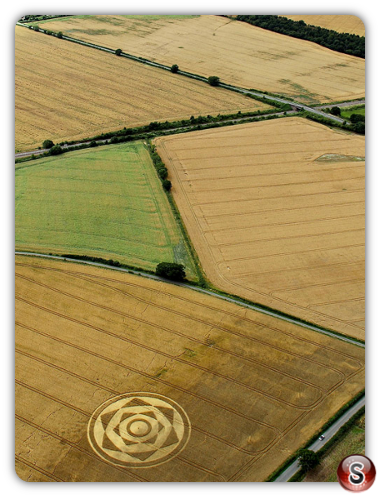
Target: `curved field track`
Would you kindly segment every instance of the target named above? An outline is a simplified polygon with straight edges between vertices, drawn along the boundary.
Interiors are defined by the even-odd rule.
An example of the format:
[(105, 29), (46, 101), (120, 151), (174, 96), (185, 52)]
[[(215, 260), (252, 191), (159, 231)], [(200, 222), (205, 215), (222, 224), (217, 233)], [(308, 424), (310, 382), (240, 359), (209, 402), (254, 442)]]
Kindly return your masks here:
[(167, 166), (173, 186), (173, 194), (206, 273), (212, 283), (225, 291), (342, 333), (364, 340), (365, 301), (365, 162), (365, 137), (330, 129), (325, 126), (299, 118), (283, 119), (156, 139), (157, 149)]
[[(194, 291), (128, 274), (76, 264), (16, 256), (16, 468), (20, 478), (44, 481), (262, 481), (314, 433), (343, 405), (364, 387), (364, 349)], [(146, 440), (149, 426), (159, 432), (149, 444)], [(137, 397), (121, 409), (118, 399), (131, 399), (130, 392)], [(151, 409), (148, 398), (157, 405), (165, 407)], [(161, 457), (157, 466), (149, 465), (157, 456)], [(182, 442), (179, 453), (170, 452)]]

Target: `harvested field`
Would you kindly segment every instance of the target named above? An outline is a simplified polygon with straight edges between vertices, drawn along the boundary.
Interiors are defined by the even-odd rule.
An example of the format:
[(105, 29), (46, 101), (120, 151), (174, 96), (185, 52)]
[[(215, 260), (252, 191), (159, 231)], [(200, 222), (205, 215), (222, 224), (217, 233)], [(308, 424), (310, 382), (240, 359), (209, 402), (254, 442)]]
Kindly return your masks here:
[(107, 131), (148, 124), (153, 121), (171, 121), (181, 119), (189, 119), (191, 115), (214, 115), (271, 108), (269, 106), (238, 94), (189, 79), (106, 53), (71, 43), (21, 27), (16, 27), (15, 54), (15, 121), (16, 151), (32, 150), (40, 146), (45, 139), (51, 139), (55, 142), (82, 139)]
[(157, 150), (169, 169), (169, 176), (173, 184), (173, 194), (204, 269), (211, 283), (225, 291), (348, 335), (364, 340), (365, 298), (365, 163), (365, 137), (334, 130), (301, 118), (282, 119), (156, 139)]
[(314, 433), (343, 405), (364, 388), (364, 349), (191, 290), (123, 273), (76, 264), (16, 256), (16, 471), (22, 479), (39, 481), (262, 481)]
[(15, 213), (16, 227), (16, 250), (36, 251), (45, 253), (74, 254), (100, 257), (151, 270), (161, 261), (184, 263), (189, 279), (195, 279), (195, 268), (165, 193), (143, 142), (135, 142), (81, 150), (54, 157), (48, 157), (17, 166), (15, 183), (16, 187)]
[(295, 21), (303, 20), (307, 24), (333, 30), (340, 33), (344, 33), (355, 34), (361, 36), (365, 36), (365, 26), (363, 22), (359, 17), (352, 15), (286, 15), (286, 17)]
[(128, 53), (169, 65), (178, 64), (181, 69), (208, 77), (212, 75), (219, 76), (222, 81), (239, 86), (281, 94), (309, 104), (362, 98), (365, 94), (365, 60), (336, 52), (307, 41), (297, 39), (219, 16), (207, 16), (203, 15), (195, 18), (167, 19), (164, 15), (160, 19), (137, 16), (81, 16), (49, 21), (42, 25), (46, 28), (61, 32), (70, 36), (111, 48), (120, 48)]

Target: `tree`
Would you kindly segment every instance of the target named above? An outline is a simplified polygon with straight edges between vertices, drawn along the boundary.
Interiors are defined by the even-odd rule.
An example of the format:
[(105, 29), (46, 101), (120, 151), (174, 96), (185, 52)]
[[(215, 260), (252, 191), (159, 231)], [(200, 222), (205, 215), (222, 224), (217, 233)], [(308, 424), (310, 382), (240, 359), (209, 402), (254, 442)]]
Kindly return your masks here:
[(358, 122), (351, 125), (351, 129), (360, 134), (365, 134), (365, 123), (363, 122)]
[(163, 187), (166, 191), (170, 191), (172, 186), (172, 184), (170, 180), (165, 179), (163, 182)]
[(179, 69), (179, 66), (176, 64), (175, 64), (171, 66), (171, 72), (173, 73), (177, 73)]
[(184, 266), (182, 264), (162, 262), (157, 265), (155, 273), (158, 276), (175, 281), (182, 281), (185, 279), (186, 275)]
[(115, 54), (118, 56), (120, 56), (122, 52), (123, 51), (119, 48), (115, 50)]
[(216, 76), (212, 76), (208, 77), (208, 83), (212, 86), (218, 86), (220, 82), (220, 78)]
[(53, 141), (49, 139), (48, 139), (44, 141), (42, 145), (43, 147), (43, 148), (47, 149), (51, 149), (54, 145)]
[(302, 470), (304, 471), (308, 471), (316, 467), (320, 462), (320, 457), (318, 454), (311, 450), (306, 449), (302, 449), (298, 452), (299, 462)]
[(335, 106), (333, 107), (332, 107), (330, 112), (334, 115), (339, 116), (341, 115), (341, 111), (339, 107)]
[(62, 39), (63, 35), (64, 34), (60, 31), (59, 33), (58, 31), (57, 37), (61, 39)]
[(365, 122), (365, 116), (360, 114), (353, 113), (350, 117), (350, 121), (353, 123), (361, 122)]
[(54, 145), (50, 150), (50, 155), (58, 155), (63, 153), (63, 152), (62, 148), (58, 145)]
[(168, 172), (167, 168), (163, 166), (164, 167), (162, 167), (158, 169), (158, 173), (162, 180), (166, 180), (167, 176), (168, 176)]

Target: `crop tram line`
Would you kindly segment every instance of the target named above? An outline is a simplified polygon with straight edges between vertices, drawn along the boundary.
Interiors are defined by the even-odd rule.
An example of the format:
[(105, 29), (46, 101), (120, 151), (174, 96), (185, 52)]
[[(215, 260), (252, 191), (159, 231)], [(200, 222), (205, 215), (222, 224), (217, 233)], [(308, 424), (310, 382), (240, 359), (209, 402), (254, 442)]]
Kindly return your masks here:
[[(224, 296), (212, 291), (197, 287), (187, 283), (175, 283), (142, 271), (112, 267), (105, 264), (87, 261), (81, 261), (69, 258), (38, 253), (16, 251), (16, 255), (22, 255), (61, 260), (89, 265), (129, 273), (136, 275), (186, 288), (221, 299), (294, 324), (310, 330), (315, 331), (360, 347), (365, 348), (365, 344), (358, 341), (335, 333), (310, 323), (306, 323), (294, 317), (282, 315), (274, 310), (263, 308), (254, 304), (250, 304), (228, 296)], [(245, 95), (258, 98), (268, 103), (273, 102), (290, 105), (297, 110), (289, 113), (293, 114), (297, 111), (303, 110), (323, 117), (335, 122), (342, 124), (345, 120), (318, 110), (327, 106), (319, 106), (319, 109), (308, 106), (300, 103), (252, 90), (250, 90), (220, 82), (219, 87)], [(255, 458), (254, 453), (247, 451), (203, 430), (199, 429), (198, 431), (225, 444), (229, 445), (239, 451), (247, 453), (254, 457), (228, 480), (235, 480), (237, 475), (250, 467), (256, 460), (261, 458), (267, 451), (308, 413), (304, 411), (284, 432), (278, 435), (265, 447), (255, 454), (262, 454)], [(65, 341), (57, 339), (70, 346), (77, 348), (85, 353), (89, 353), (107, 361), (112, 362), (121, 367), (163, 383), (195, 396), (206, 402), (232, 412), (236, 415), (241, 416), (243, 415), (234, 410), (196, 394), (187, 391), (181, 387), (169, 383), (159, 378), (156, 378), (139, 371), (130, 368), (123, 364), (87, 350)], [(139, 57), (128, 54), (122, 52), (120, 55), (131, 60), (165, 70), (170, 72), (170, 67)], [(62, 39), (103, 51), (114, 54), (115, 50), (89, 43), (63, 35)], [(16, 459), (30, 467), (56, 480), (57, 477), (31, 464), (22, 458), (17, 456)], [(178, 74), (207, 83), (208, 81), (206, 77), (179, 70)], [(20, 326), (55, 340), (58, 338), (43, 333), (21, 324)], [(147, 481), (131, 472), (123, 471), (124, 473), (129, 475), (142, 481)], [(330, 388), (329, 393), (337, 388), (345, 380), (342, 380)], [(220, 474), (207, 470), (207, 473), (225, 480)], [(183, 462), (188, 463), (204, 471), (206, 469), (183, 459)], [(33, 425), (33, 423), (21, 417), (16, 416), (23, 422)], [(49, 434), (56, 438), (63, 439), (50, 431)], [(17, 25), (28, 28), (29, 26), (18, 22)], [(346, 377), (346, 380), (359, 372), (357, 371)], [(62, 370), (55, 365), (48, 363), (49, 366)], [(47, 433), (46, 429), (35, 425), (36, 428), (44, 430)], [(27, 152), (23, 154), (18, 154), (19, 156), (31, 154)], [(244, 118), (232, 121), (243, 121)], [(267, 425), (271, 428), (277, 431), (273, 426)], [(31, 388), (30, 386), (24, 384), (24, 387)], [(249, 416), (242, 416), (252, 420)], [(40, 150), (34, 153), (43, 153)], [(44, 34), (46, 30), (40, 29)], [(189, 364), (186, 360), (182, 362)], [(43, 391), (39, 393), (45, 395)], [(38, 357), (34, 360), (40, 360)], [(341, 371), (339, 373), (345, 376)], [(352, 358), (359, 362), (356, 358)], [(86, 381), (90, 380), (82, 378)], [(56, 401), (60, 402), (57, 398)]]
[[(252, 458), (249, 462), (237, 471), (237, 473), (243, 472), (246, 467), (251, 465), (267, 453), (267, 451), (276, 443), (280, 440), (311, 411), (304, 411), (281, 433), (274, 437), (264, 448), (259, 451), (252, 452), (235, 445), (234, 444), (200, 428), (193, 426), (194, 431), (197, 431), (216, 440), (221, 443), (225, 444), (240, 452), (247, 454)], [(133, 369), (115, 361), (66, 341), (50, 335), (20, 323), (16, 323), (21, 327), (36, 333), (67, 345), (105, 360), (118, 365), (125, 369), (129, 369), (151, 378), (156, 381), (166, 384), (182, 391), (186, 391), (182, 388), (175, 385), (171, 385), (159, 378), (153, 377), (143, 372), (134, 371)], [(38, 393), (44, 396), (48, 396), (52, 400), (64, 405), (84, 414), (89, 414), (70, 404), (64, 403), (60, 400), (33, 387), (31, 387), (23, 382), (18, 383), (25, 388), (29, 388)], [(198, 396), (203, 400), (212, 404), (213, 402)], [(331, 390), (333, 391), (341, 385), (335, 385)], [(352, 377), (360, 371), (356, 371), (348, 377)], [(235, 474), (234, 475), (228, 479), (233, 482)], [(82, 377), (85, 382), (89, 380), (83, 377)], [(48, 364), (52, 367), (56, 366), (52, 364)], [(40, 360), (40, 358), (36, 358), (36, 360)], [(189, 395), (193, 395), (191, 391)], [(59, 368), (60, 370), (65, 368)], [(67, 371), (69, 375), (71, 373)]]
[[(249, 415), (242, 413), (231, 407), (224, 405), (217, 401), (208, 398), (198, 393), (193, 392), (179, 385), (172, 383), (161, 378), (144, 372), (134, 367), (112, 359), (66, 341), (60, 340), (65, 343), (80, 350), (82, 350), (90, 354), (122, 367), (127, 370), (148, 378), (152, 380), (153, 379), (172, 388), (179, 390), (189, 395), (199, 399), (208, 404), (231, 413), (250, 422), (256, 423), (276, 432), (279, 434), (281, 433), (279, 429), (269, 424), (259, 420)], [(36, 304), (16, 295), (16, 300), (62, 318), (101, 332), (102, 330), (96, 327), (80, 321), (74, 318), (69, 317)], [(24, 325), (24, 328), (31, 328)], [(37, 329), (36, 332), (42, 334)], [(47, 335), (46, 336), (51, 337), (51, 335)]]
[(274, 317), (310, 330), (318, 332), (336, 339), (344, 341), (360, 347), (365, 348), (365, 344), (355, 339), (341, 335), (314, 324), (305, 322), (295, 317), (280, 313), (273, 309), (264, 308), (253, 303), (244, 302), (239, 299), (230, 296), (222, 295), (217, 292), (198, 287), (189, 283), (174, 282), (146, 272), (138, 270), (127, 269), (110, 266), (106, 264), (60, 256), (51, 255), (35, 252), (15, 251), (15, 255), (28, 256), (71, 262), (78, 264), (83, 264), (112, 270), (144, 277), (157, 281), (175, 285), (215, 297), (261, 313), (269, 316)]
[[(324, 112), (321, 109), (334, 105), (339, 106), (348, 106), (350, 102), (333, 103), (328, 105), (324, 104), (313, 107), (308, 106), (299, 102), (268, 94), (220, 82), (218, 86), (225, 89), (255, 98), (266, 103), (290, 105), (293, 110), (287, 111), (286, 115), (294, 115), (301, 111), (305, 111), (324, 118), (334, 123), (342, 124), (348, 120)], [(165, 65), (145, 58), (122, 52), (119, 56), (150, 66), (171, 72), (171, 68)], [(64, 35), (62, 35), (62, 39), (91, 48), (103, 51), (111, 54), (115, 54), (115, 50), (110, 48), (84, 41)], [(179, 70), (177, 74), (209, 84), (208, 83), (208, 78), (187, 71)], [(172, 129), (162, 130), (162, 136), (169, 135), (174, 131), (193, 131), (195, 126), (180, 126)], [(14, 157), (19, 158), (42, 154), (48, 150), (46, 148), (32, 151), (17, 153)], [(232, 124), (250, 122), (253, 118), (249, 116), (234, 119), (222, 122)], [(259, 121), (262, 117), (279, 116), (285, 115), (283, 111), (275, 112), (261, 116), (256, 116)], [(63, 145), (63, 149), (69, 149), (79, 144), (88, 144), (91, 142), (81, 142), (71, 145)], [(365, 99), (352, 101), (352, 105), (365, 104)], [(208, 129), (208, 123), (199, 125), (198, 129)], [(16, 25), (26, 28), (31, 27), (18, 21)], [(97, 140), (97, 143), (104, 143), (109, 140)], [(46, 34), (46, 30), (40, 28), (39, 32)]]
[[(293, 356), (305, 361), (333, 371), (339, 376), (345, 378), (347, 375), (338, 369), (319, 362), (292, 351), (287, 350), (254, 337), (250, 337), (241, 333), (235, 332), (217, 325), (218, 329), (222, 330), (223, 332), (256, 342), (268, 347), (279, 351), (285, 354)], [(114, 312), (123, 316), (150, 326), (155, 326), (155, 324), (148, 321), (131, 315), (76, 296), (41, 283), (21, 275), (16, 275), (37, 285), (42, 286), (48, 289), (105, 310), (110, 312)], [(298, 381), (318, 390), (323, 391), (317, 385), (289, 373), (285, 373), (255, 359), (243, 356), (230, 350), (219, 347), (215, 343), (212, 347), (222, 353), (226, 353), (246, 362), (251, 362), (259, 365), (265, 368), (289, 377), (295, 381)], [(179, 312), (174, 312), (167, 308), (141, 298), (135, 298), (145, 304), (149, 304), (157, 308), (172, 312), (185, 317), (209, 326), (216, 326), (204, 320), (198, 319)], [(202, 346), (208, 346), (207, 342), (179, 332), (166, 328), (160, 327), (170, 334), (174, 334), (178, 336), (195, 342)], [(92, 279), (80, 277), (77, 278), (116, 290), (125, 295), (132, 296), (132, 295), (109, 286), (95, 281)], [(360, 368), (363, 364), (356, 358), (342, 352), (343, 356), (350, 359), (357, 364)], [(337, 352), (333, 348), (320, 345), (319, 348), (324, 349), (328, 349)], [(138, 346), (146, 347), (142, 344), (131, 342)], [(155, 352), (162, 354), (159, 350), (154, 349)], [(176, 358), (170, 355), (167, 357)], [(298, 408), (302, 408), (302, 406), (297, 406)], [(124, 337), (125, 340), (130, 341)], [(340, 355), (338, 350), (337, 354)], [(114, 336), (119, 337), (119, 335)]]
[[(54, 314), (64, 319), (70, 320), (87, 327), (94, 329), (100, 333), (111, 336), (114, 338), (124, 341), (142, 349), (147, 350), (159, 356), (164, 356), (167, 360), (171, 360), (185, 365), (223, 379), (241, 387), (244, 389), (251, 390), (262, 396), (280, 404), (284, 404), (296, 409), (307, 409), (314, 408), (324, 397), (323, 393), (328, 394), (330, 391), (323, 392), (321, 388), (315, 385), (308, 385), (320, 392), (320, 395), (314, 403), (304, 406), (299, 406), (280, 398), (270, 395), (265, 392), (244, 383), (212, 370), (192, 363), (180, 358), (166, 353), (152, 347), (147, 346), (138, 342), (102, 329), (84, 322), (56, 312), (44, 307), (38, 305), (32, 302), (16, 296), (16, 299), (35, 307), (41, 308), (45, 312)], [(343, 384), (347, 377), (342, 373), (341, 379), (330, 388), (330, 389)], [(153, 326), (151, 323), (141, 320), (144, 323)], [(133, 317), (126, 314), (123, 314), (127, 317), (134, 319)], [(227, 353), (229, 352), (223, 349), (218, 349), (223, 352)], [(199, 342), (202, 344), (206, 346), (206, 343)], [(304, 383), (301, 379), (297, 381)], [(290, 374), (291, 379), (295, 380)]]
[[(24, 267), (31, 267), (60, 272), (92, 283), (99, 286), (103, 286), (114, 291), (133, 298), (141, 302), (186, 318), (210, 326), (215, 326), (215, 324), (179, 311), (175, 311), (170, 308), (134, 295), (132, 294), (96, 280), (100, 280), (117, 283), (122, 283), (130, 287), (138, 287), (144, 290), (143, 286), (130, 283), (125, 283), (115, 279), (102, 277), (93, 277), (84, 273), (37, 266), (26, 264), (16, 263), (17, 266)], [(257, 321), (228, 312), (211, 306), (194, 303), (197, 305), (215, 311), (219, 312), (234, 318), (239, 317), (239, 319), (252, 325), (278, 332), (282, 335), (286, 335), (292, 337), (293, 339), (313, 345), (321, 349), (329, 350), (338, 355), (341, 355), (356, 362), (361, 366), (363, 364), (356, 357), (323, 344), (307, 339), (299, 337), (293, 333), (288, 332), (272, 326), (265, 325)], [(291, 351), (275, 346), (269, 342), (226, 328), (218, 324), (217, 327), (225, 333), (234, 335), (249, 340), (260, 343), (265, 346), (271, 347), (288, 354), (300, 357), (305, 357)], [(188, 299), (177, 296), (170, 293), (158, 291), (154, 289), (148, 289), (153, 292), (166, 295), (189, 303), (193, 303)], [(35, 281), (19, 274), (19, 276), (24, 279), (30, 281), (38, 285), (43, 286), (53, 291), (61, 291), (57, 289)], [(96, 306), (103, 307), (94, 302), (86, 301)], [(311, 361), (324, 367), (327, 365), (314, 361)], [(60, 292), (74, 298), (78, 298), (71, 294)], [(107, 310), (114, 311), (110, 308), (104, 307)], [(245, 358), (238, 354), (238, 358)], [(182, 332), (180, 336), (186, 337)], [(115, 310), (116, 314), (121, 312)], [(336, 370), (332, 368), (336, 372), (341, 370)]]
[[(282, 432), (271, 425), (257, 421), (258, 423), (266, 426), (279, 433), (264, 448), (258, 451), (252, 452), (236, 446), (207, 432), (202, 432), (206, 435), (216, 439), (233, 447), (237, 450), (248, 454), (253, 458), (248, 465), (253, 464), (256, 460), (261, 458), (272, 446), (280, 440), (295, 426), (311, 411), (304, 411)], [(254, 420), (249, 416), (247, 416), (219, 403), (189, 391), (177, 385), (172, 384), (163, 380), (160, 378), (153, 377), (141, 371), (132, 368), (104, 357), (105, 360), (115, 363), (125, 368), (133, 371), (144, 376), (150, 377), (150, 378), (196, 397), (210, 404), (234, 413), (244, 418)], [(331, 393), (344, 383), (344, 381), (359, 373), (362, 369), (355, 371), (330, 388), (326, 395)], [(104, 358), (103, 356), (74, 345), (69, 342), (65, 342), (60, 339), (56, 339), (67, 344), (96, 356)], [(322, 397), (313, 408), (314, 409), (324, 400), (326, 396)], [(36, 330), (36, 332), (54, 339), (57, 338), (45, 334)], [(23, 327), (29, 329), (31, 328), (24, 325)], [(239, 471), (243, 471), (242, 467)]]
[[(252, 319), (209, 305), (192, 301), (186, 298), (166, 291), (149, 288), (149, 291), (159, 295), (164, 295), (182, 301), (186, 304), (191, 304), (224, 314), (233, 318), (237, 317), (248, 324), (268, 329), (293, 338), (293, 339), (313, 345), (322, 349), (329, 350), (337, 354), (353, 360), (362, 365), (362, 362), (356, 358), (356, 357), (334, 348), (306, 338), (303, 338), (293, 333), (271, 326), (265, 325)], [(60, 269), (47, 266), (36, 266), (32, 264), (26, 264), (17, 262), (16, 266), (40, 269), (67, 274), (79, 278), (101, 285), (98, 280), (115, 283), (121, 283), (125, 286), (133, 288), (145, 289), (145, 286), (129, 282), (123, 282), (117, 279), (101, 276), (94, 276), (90, 274), (64, 269)], [(125, 295), (131, 295), (136, 299), (144, 303), (148, 303), (160, 308), (188, 318), (202, 322), (207, 325), (212, 325), (214, 324), (191, 317), (187, 314), (172, 310), (172, 309), (135, 296), (125, 291), (120, 290), (113, 286), (107, 285), (108, 287)], [(229, 330), (225, 330), (228, 332), (244, 338), (251, 339), (248, 335)], [(262, 342), (265, 345), (272, 346), (269, 342)]]
[[(263, 100), (267, 103), (273, 102), (281, 104), (286, 104), (290, 105), (297, 110), (307, 111), (308, 112), (325, 118), (337, 123), (341, 124), (346, 120), (342, 118), (326, 113), (320, 110), (324, 105), (317, 106), (320, 108), (314, 108), (298, 102), (260, 92), (221, 82), (220, 82), (218, 87), (253, 97)], [(157, 62), (127, 53), (121, 52), (119, 56), (150, 66), (171, 72), (171, 67), (165, 65)], [(115, 49), (110, 48), (88, 42), (62, 34), (61, 39), (112, 54), (115, 54)], [(188, 71), (178, 70), (177, 74), (197, 80), (208, 84), (208, 78)], [(30, 27), (22, 22), (18, 22), (15, 24), (28, 29)], [(39, 32), (46, 34), (46, 30), (39, 28)]]
[[(63, 339), (53, 336), (21, 323), (17, 322), (16, 324), (20, 327), (63, 344), (100, 359), (115, 365), (123, 369), (145, 377), (158, 383), (162, 383), (169, 387), (194, 397), (198, 398), (207, 404), (229, 411), (237, 416), (254, 423), (256, 422), (262, 424), (254, 419), (236, 411), (190, 391), (178, 385), (173, 384), (162, 379), (139, 370), (118, 361), (112, 359)], [(238, 446), (227, 440), (223, 439), (216, 435), (193, 425), (191, 428), (220, 442), (228, 445), (238, 451), (251, 455), (257, 454), (263, 451), (265, 451), (266, 447), (258, 451), (249, 451)], [(63, 404), (63, 401), (44, 393), (45, 392), (39, 391), (42, 395)], [(280, 434), (280, 430), (268, 424), (268, 428)], [(82, 378), (86, 381), (86, 378)]]
[[(28, 419), (16, 414), (15, 416), (19, 421), (28, 425), (46, 434), (51, 437), (56, 439), (83, 453), (90, 458), (99, 461), (96, 455), (86, 450), (78, 444), (67, 439), (44, 427), (35, 423)], [(52, 400), (89, 418), (90, 414), (70, 404), (61, 401), (52, 396), (48, 396), (43, 392), (22, 382), (16, 382), (21, 386), (43, 396), (46, 396)], [(192, 461), (190, 461), (181, 456), (176, 457), (184, 463), (197, 468), (219, 479), (225, 480), (223, 476), (207, 468), (204, 468)], [(120, 467), (106, 461), (102, 461), (115, 469), (133, 478), (143, 482), (148, 482), (150, 481), (137, 474), (129, 470)]]
[[(151, 376), (144, 373), (136, 370), (135, 372), (137, 372), (142, 375), (147, 376), (155, 380), (173, 387), (184, 391), (199, 398), (206, 401), (206, 403), (210, 403), (213, 405), (217, 405), (222, 408), (233, 412), (239, 416), (239, 415), (245, 418), (249, 419), (250, 417), (245, 416), (240, 413), (234, 411), (236, 410), (226, 407), (228, 406), (223, 406), (216, 402), (210, 399), (203, 398), (203, 397), (197, 394), (193, 394), (192, 392), (187, 391), (181, 387), (175, 385), (169, 384), (171, 383), (165, 381), (160, 378), (152, 378)], [(295, 424), (301, 420), (309, 411), (304, 411), (292, 424), (292, 425), (288, 427), (283, 433), (278, 433), (276, 437), (269, 443), (269, 447), (264, 448), (256, 453), (265, 453), (269, 448), (271, 446), (284, 436), (293, 426)], [(331, 387), (327, 393), (328, 394), (332, 392), (351, 377), (360, 372), (360, 370), (358, 370), (345, 377), (346, 376), (342, 373), (343, 378), (339, 382)], [(313, 407), (314, 408), (323, 401), (326, 395), (324, 395)], [(128, 367), (124, 365), (117, 363), (121, 366), (128, 369), (133, 370), (133, 368)], [(275, 433), (277, 430), (273, 426), (269, 425), (266, 427), (274, 429)], [(67, 341), (67, 344), (76, 347), (76, 346)], [(30, 327), (20, 325), (30, 330)], [(104, 357), (98, 354), (94, 354), (100, 357)], [(46, 335), (53, 339), (56, 337), (50, 337), (50, 335)], [(107, 357), (103, 359), (110, 361)], [(245, 451), (241, 447), (240, 450)], [(90, 351), (85, 351), (92, 354)], [(35, 331), (39, 334), (38, 330)], [(111, 362), (116, 362), (114, 361), (111, 360)], [(87, 326), (89, 325), (83, 323)], [(252, 453), (249, 454), (253, 455)], [(20, 299), (23, 300), (25, 299)]]

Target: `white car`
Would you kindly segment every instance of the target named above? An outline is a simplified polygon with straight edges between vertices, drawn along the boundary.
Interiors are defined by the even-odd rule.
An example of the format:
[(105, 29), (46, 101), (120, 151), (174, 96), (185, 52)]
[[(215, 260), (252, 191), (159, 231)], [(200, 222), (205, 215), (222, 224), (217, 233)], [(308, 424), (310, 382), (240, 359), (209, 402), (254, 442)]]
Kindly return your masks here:
[(324, 440), (325, 438), (324, 434), (323, 436), (322, 434), (319, 438), (320, 441)]

